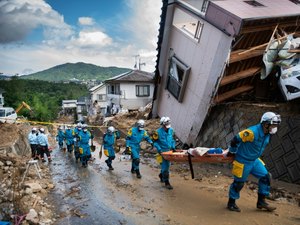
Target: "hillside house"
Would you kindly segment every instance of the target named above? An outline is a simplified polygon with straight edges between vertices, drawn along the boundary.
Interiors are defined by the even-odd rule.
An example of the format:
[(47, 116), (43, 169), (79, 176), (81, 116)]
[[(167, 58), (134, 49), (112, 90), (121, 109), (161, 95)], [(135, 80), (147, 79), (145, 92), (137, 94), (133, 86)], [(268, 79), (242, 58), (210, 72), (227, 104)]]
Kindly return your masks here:
[[(155, 88), (152, 112), (152, 116), (169, 116), (180, 140), (189, 144), (194, 144), (197, 137), (211, 107), (218, 104), (237, 99), (242, 100), (249, 95), (256, 100), (260, 98), (268, 99), (273, 97), (270, 93), (274, 87), (273, 76), (262, 81), (260, 75), (263, 54), (272, 36), (281, 38), (292, 33), (296, 35), (299, 30), (298, 21), (300, 14), (300, 1), (286, 0), (262, 0), (254, 1), (232, 0), (217, 1), (173, 0), (163, 0), (158, 47), (158, 54), (155, 75)], [(276, 36), (274, 34), (276, 29)]]
[[(93, 103), (97, 102), (97, 109), (92, 109), (95, 110), (96, 110), (96, 112), (92, 112), (92, 114), (100, 113), (103, 115), (107, 114), (106, 113), (107, 105), (108, 105), (107, 100), (107, 94), (106, 85), (103, 83), (100, 84), (90, 89), (89, 90), (91, 98), (91, 103)], [(92, 105), (93, 107), (93, 104)]]
[(145, 106), (152, 101), (154, 89), (154, 79), (153, 81), (154, 74), (146, 72), (139, 70), (132, 70), (109, 79), (105, 80), (106, 91), (107, 95), (108, 110), (113, 114), (118, 112), (120, 109), (135, 110)]
[(62, 110), (65, 115), (68, 114), (72, 114), (75, 109), (76, 111), (76, 108), (77, 100), (63, 100), (62, 103)]

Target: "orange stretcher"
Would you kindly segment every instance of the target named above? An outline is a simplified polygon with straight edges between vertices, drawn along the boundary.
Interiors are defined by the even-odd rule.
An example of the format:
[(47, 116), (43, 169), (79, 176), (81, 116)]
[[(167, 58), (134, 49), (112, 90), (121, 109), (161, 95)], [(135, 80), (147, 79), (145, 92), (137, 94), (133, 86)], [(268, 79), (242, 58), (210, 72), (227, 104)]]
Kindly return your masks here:
[(189, 156), (191, 161), (191, 162), (212, 163), (230, 163), (234, 160), (233, 157), (229, 156), (226, 156), (226, 154), (213, 154), (205, 153), (204, 155), (200, 156), (201, 155), (194, 156), (189, 154), (188, 151), (189, 150), (176, 150), (176, 152), (170, 151), (161, 153), (162, 156), (165, 160), (177, 162), (189, 162)]

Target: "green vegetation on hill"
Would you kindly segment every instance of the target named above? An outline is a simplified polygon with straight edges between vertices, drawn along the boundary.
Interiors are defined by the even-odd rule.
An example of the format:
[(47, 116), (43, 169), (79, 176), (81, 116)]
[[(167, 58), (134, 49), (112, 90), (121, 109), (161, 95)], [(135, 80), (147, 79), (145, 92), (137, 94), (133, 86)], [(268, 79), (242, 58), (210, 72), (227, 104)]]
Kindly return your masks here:
[(46, 70), (32, 74), (20, 77), (23, 79), (39, 80), (50, 81), (54, 82), (67, 81), (74, 78), (81, 80), (87, 80), (94, 79), (98, 80), (103, 81), (114, 76), (124, 73), (130, 70), (126, 68), (110, 67), (102, 67), (91, 64), (88, 64), (80, 62), (78, 63), (68, 63), (56, 66)]
[(86, 86), (72, 83), (68, 84), (48, 82), (47, 81), (31, 80), (22, 80), (17, 77), (13, 77), (10, 81), (0, 80), (0, 88), (5, 91), (4, 96), (5, 107), (12, 107), (15, 109), (24, 101), (33, 109), (34, 113), (32, 114), (26, 109), (23, 108), (18, 114), (19, 116), (22, 115), (28, 118), (33, 120), (44, 121), (52, 121), (57, 118), (58, 114), (61, 109), (62, 100), (66, 100), (77, 99), (82, 96), (88, 96), (88, 91)]

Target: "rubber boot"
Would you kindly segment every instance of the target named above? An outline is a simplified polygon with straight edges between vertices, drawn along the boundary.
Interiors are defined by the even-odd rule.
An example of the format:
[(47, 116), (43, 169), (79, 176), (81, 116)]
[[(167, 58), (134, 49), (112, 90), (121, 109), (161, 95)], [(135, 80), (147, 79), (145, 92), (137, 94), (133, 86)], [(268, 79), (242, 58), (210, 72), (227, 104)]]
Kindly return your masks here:
[(173, 189), (172, 185), (168, 182), (170, 181), (166, 181), (165, 183), (165, 187), (170, 190)]
[(159, 174), (160, 182), (164, 183), (163, 182), (162, 175), (161, 173)]
[(236, 199), (231, 198), (230, 197), (227, 205), (227, 208), (231, 211), (237, 212), (241, 212), (240, 208), (236, 205), (235, 200)]
[(266, 209), (266, 210), (271, 212), (277, 209), (275, 208), (277, 207), (270, 206), (265, 200), (265, 196), (261, 194), (258, 194), (257, 208), (260, 209)]
[(135, 171), (132, 167), (131, 172), (133, 175), (135, 172)]
[(140, 179), (142, 177), (139, 170), (136, 170), (137, 179), (138, 177)]

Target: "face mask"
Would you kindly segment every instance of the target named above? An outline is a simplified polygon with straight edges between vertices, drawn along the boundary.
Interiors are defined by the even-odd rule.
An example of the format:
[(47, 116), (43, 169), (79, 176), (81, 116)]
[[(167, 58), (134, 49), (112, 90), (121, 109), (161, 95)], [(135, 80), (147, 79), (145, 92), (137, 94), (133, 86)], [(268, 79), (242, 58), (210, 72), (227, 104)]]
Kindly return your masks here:
[(272, 130), (268, 132), (271, 134), (275, 134), (277, 131), (277, 127), (275, 127), (271, 129)]
[(87, 129), (83, 129), (83, 132), (87, 132)]
[(139, 127), (139, 130), (144, 130), (144, 127)]
[(168, 129), (172, 126), (169, 124), (169, 125), (164, 126)]

